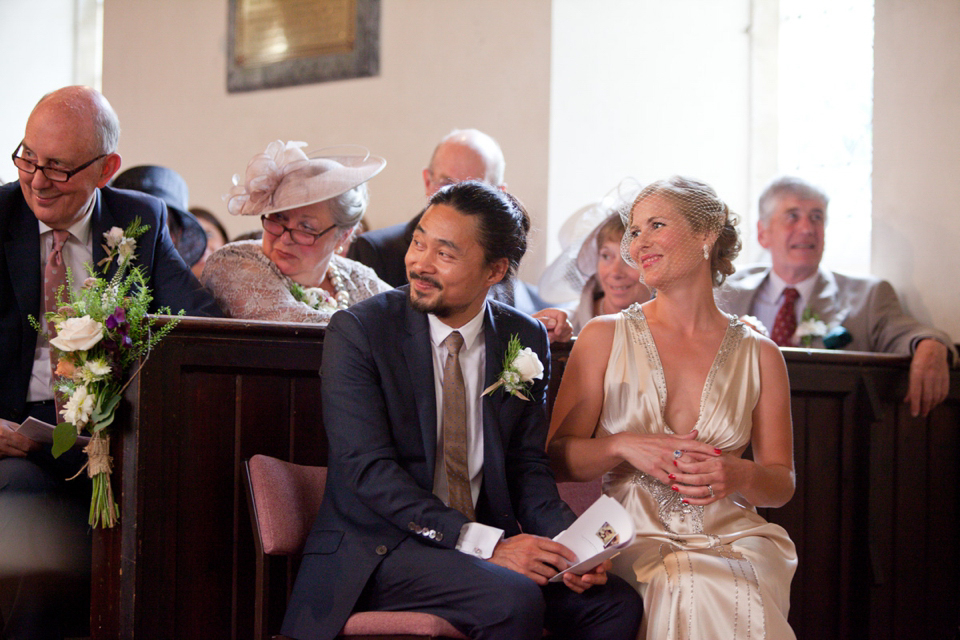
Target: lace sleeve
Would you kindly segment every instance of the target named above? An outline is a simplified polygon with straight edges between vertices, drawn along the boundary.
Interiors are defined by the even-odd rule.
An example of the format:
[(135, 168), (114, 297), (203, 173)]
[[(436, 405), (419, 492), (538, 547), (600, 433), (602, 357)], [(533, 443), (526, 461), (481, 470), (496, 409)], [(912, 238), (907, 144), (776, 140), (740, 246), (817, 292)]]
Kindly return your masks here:
[(279, 322), (306, 322), (328, 324), (332, 312), (312, 309), (307, 305), (294, 299), (289, 290), (290, 282), (263, 253), (258, 240), (227, 244), (210, 256), (207, 261), (202, 275), (202, 282), (213, 294), (217, 302), (228, 317)]

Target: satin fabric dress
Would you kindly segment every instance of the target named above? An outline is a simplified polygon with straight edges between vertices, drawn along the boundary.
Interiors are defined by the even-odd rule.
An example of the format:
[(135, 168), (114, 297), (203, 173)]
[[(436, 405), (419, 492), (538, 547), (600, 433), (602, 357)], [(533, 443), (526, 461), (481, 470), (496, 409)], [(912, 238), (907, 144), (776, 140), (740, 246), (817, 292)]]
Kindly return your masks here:
[[(637, 531), (634, 543), (613, 560), (615, 573), (634, 585), (644, 599), (645, 614), (638, 638), (665, 640), (696, 638), (711, 639), (795, 638), (786, 620), (789, 606), (789, 587), (797, 565), (796, 549), (783, 527), (767, 522), (737, 493), (705, 506), (684, 505), (677, 491), (624, 462), (604, 476), (604, 492), (619, 501), (632, 514)], [(663, 417), (667, 391), (657, 348), (639, 304), (618, 314), (613, 345), (604, 380), (604, 402), (595, 437), (603, 437), (622, 432), (672, 434)], [(697, 425), (698, 439), (726, 452), (742, 452), (749, 442), (752, 428), (752, 414), (760, 393), (759, 344), (753, 331), (732, 318), (703, 388)]]

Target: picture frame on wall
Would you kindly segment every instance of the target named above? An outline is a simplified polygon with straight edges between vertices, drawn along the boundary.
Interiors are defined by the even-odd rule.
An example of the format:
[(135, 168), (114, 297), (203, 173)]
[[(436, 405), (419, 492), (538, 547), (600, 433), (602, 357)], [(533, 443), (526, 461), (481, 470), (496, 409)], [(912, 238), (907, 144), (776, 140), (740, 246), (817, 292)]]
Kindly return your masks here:
[(230, 93), (374, 76), (379, 74), (380, 0), (229, 0), (227, 87)]

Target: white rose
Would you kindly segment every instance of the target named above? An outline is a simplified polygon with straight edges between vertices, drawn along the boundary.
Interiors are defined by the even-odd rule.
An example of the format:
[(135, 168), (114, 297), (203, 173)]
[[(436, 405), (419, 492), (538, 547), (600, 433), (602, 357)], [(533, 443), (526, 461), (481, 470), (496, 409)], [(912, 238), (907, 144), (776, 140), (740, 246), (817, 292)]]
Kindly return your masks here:
[(124, 237), (118, 247), (119, 261), (120, 265), (126, 263), (132, 256), (136, 248), (136, 239)]
[(87, 316), (77, 318), (68, 318), (57, 326), (57, 336), (50, 341), (53, 346), (65, 352), (78, 351), (85, 351), (91, 348), (101, 340), (103, 335), (103, 325)]
[(800, 323), (794, 335), (794, 339), (797, 340), (808, 336), (815, 337), (819, 337), (825, 335), (827, 331), (825, 323), (819, 320), (809, 319)]
[(108, 247), (112, 249), (117, 247), (123, 239), (123, 230), (118, 227), (113, 227), (107, 232), (103, 234)]
[(87, 423), (93, 410), (95, 403), (95, 396), (88, 393), (86, 386), (78, 386), (67, 402), (65, 407), (60, 411), (65, 421), (73, 424), (79, 430)]
[(524, 382), (530, 382), (535, 379), (541, 379), (544, 369), (536, 353), (528, 347), (521, 350), (515, 358), (512, 364), (519, 374)]

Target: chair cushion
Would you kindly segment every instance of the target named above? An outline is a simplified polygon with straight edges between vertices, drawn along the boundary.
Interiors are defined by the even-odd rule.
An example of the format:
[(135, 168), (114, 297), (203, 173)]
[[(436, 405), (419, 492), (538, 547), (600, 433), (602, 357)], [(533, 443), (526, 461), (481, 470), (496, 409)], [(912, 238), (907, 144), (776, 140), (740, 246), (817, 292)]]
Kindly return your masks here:
[(468, 640), (468, 638), (447, 621), (440, 617), (431, 614), (418, 612), (382, 612), (376, 611), (353, 613), (347, 621), (341, 633), (343, 636), (372, 635), (397, 635), (402, 634), (461, 639)]

